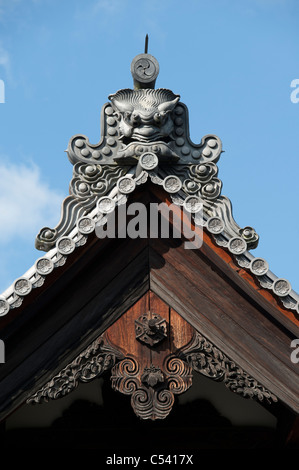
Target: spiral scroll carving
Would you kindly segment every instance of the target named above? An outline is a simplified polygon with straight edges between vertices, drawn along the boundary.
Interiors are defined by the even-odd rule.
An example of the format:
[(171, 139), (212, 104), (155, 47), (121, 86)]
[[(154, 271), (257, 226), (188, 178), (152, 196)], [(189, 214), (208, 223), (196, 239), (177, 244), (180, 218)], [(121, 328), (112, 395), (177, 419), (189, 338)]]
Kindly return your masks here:
[(153, 365), (144, 369), (142, 375), (138, 362), (133, 358), (126, 358), (122, 361), (116, 364), (112, 369), (111, 382), (112, 380), (112, 388), (119, 391), (124, 394), (131, 395), (131, 405), (136, 415), (143, 419), (164, 419), (169, 415), (175, 400), (175, 395), (185, 392), (192, 384), (192, 371), (190, 366), (179, 358), (173, 356), (169, 356), (164, 365), (163, 370)]
[(168, 386), (170, 391), (175, 394), (181, 394), (185, 392), (192, 384), (192, 372), (191, 368), (187, 366), (185, 362), (180, 359), (176, 357), (170, 357), (166, 365), (166, 370), (168, 374)]

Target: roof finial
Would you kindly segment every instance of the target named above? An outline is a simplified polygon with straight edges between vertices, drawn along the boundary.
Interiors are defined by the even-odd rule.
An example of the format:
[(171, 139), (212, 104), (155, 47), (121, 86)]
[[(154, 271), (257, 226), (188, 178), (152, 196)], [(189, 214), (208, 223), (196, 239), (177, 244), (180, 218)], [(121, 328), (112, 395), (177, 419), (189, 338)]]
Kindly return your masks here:
[(145, 41), (145, 49), (144, 53), (147, 54), (148, 52), (148, 41), (149, 37), (148, 39), (148, 34), (146, 34)]
[(145, 41), (145, 52), (142, 54), (140, 54), (134, 58), (131, 64), (131, 71), (134, 81), (134, 88), (136, 89), (155, 88), (155, 82), (159, 72), (159, 65), (156, 59), (148, 53), (148, 34), (146, 34)]

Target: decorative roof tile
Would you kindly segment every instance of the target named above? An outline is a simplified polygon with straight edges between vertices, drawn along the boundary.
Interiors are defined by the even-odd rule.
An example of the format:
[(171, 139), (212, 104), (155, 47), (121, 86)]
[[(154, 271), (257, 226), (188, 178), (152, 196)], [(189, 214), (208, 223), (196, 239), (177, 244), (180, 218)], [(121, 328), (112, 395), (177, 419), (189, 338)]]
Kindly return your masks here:
[[(227, 250), (238, 265), (253, 274), (263, 288), (271, 291), (278, 297), (285, 307), (299, 313), (299, 295), (293, 291), (289, 282), (279, 278), (270, 271), (267, 261), (250, 253), (258, 244), (259, 236), (252, 227), (241, 228), (233, 218), (231, 201), (221, 194), (222, 183), (218, 176), (217, 164), (222, 152), (222, 142), (216, 135), (205, 135), (199, 144), (194, 144), (190, 138), (187, 106), (180, 102), (180, 97), (167, 89), (153, 89), (158, 70), (157, 61), (148, 54), (142, 54), (132, 61), (132, 72), (135, 88), (120, 90), (108, 97), (110, 101), (103, 106), (101, 116), (102, 138), (98, 144), (92, 145), (85, 135), (76, 135), (70, 139), (67, 151), (68, 158), (73, 165), (73, 175), (70, 185), (70, 195), (63, 201), (60, 221), (55, 228), (43, 227), (34, 241), (36, 248), (47, 252), (19, 279), (0, 296), (0, 315), (7, 315), (11, 309), (20, 306), (24, 297), (43, 284), (45, 277), (64, 264), (70, 254), (87, 241), (88, 236), (96, 230), (97, 225), (106, 224), (106, 216), (128, 200), (129, 195), (139, 186), (148, 181), (161, 186), (170, 196), (173, 202), (191, 214), (196, 225), (203, 226), (219, 246)], [(141, 66), (150, 74), (145, 76), (140, 71)], [(202, 217), (198, 216), (198, 210), (202, 210)]]

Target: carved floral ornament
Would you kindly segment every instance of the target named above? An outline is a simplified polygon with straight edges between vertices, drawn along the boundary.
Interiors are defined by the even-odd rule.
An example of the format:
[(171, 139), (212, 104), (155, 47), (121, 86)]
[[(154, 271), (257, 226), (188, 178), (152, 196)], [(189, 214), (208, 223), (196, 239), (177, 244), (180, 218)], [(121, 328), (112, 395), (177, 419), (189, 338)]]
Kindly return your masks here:
[[(64, 263), (73, 250), (85, 243), (89, 234), (94, 232), (96, 224), (105, 224), (107, 210), (113, 211), (118, 205), (126, 203), (129, 196), (138, 186), (145, 184), (147, 180), (162, 187), (171, 197), (174, 203), (191, 211), (195, 224), (204, 226), (218, 244), (228, 250), (239, 265), (253, 273), (263, 288), (270, 289), (282, 302), (285, 307), (299, 313), (299, 297), (286, 279), (281, 279), (271, 272), (267, 262), (261, 258), (255, 258), (249, 251), (257, 246), (259, 238), (254, 229), (248, 226), (241, 228), (233, 218), (231, 201), (221, 194), (222, 183), (218, 176), (217, 164), (222, 152), (222, 141), (215, 135), (205, 135), (199, 144), (194, 144), (189, 137), (188, 109), (180, 100), (180, 96), (165, 88), (154, 89), (159, 67), (158, 62), (150, 54), (141, 54), (133, 60), (131, 68), (134, 81), (134, 89), (122, 89), (109, 96), (109, 101), (103, 106), (101, 114), (101, 141), (92, 145), (85, 135), (76, 135), (70, 139), (67, 150), (68, 157), (73, 166), (73, 177), (70, 183), (70, 195), (63, 201), (60, 220), (55, 228), (43, 227), (35, 240), (36, 249), (48, 252), (24, 276), (18, 279), (0, 298), (0, 315), (6, 315), (10, 309), (20, 306), (25, 295), (29, 294), (32, 289), (42, 285), (47, 274)], [(193, 208), (200, 205), (203, 209), (203, 217), (197, 217)]]
[(152, 346), (162, 341), (167, 337), (167, 325), (166, 320), (157, 314), (149, 315), (151, 314), (144, 314), (135, 320), (135, 326), (136, 338), (143, 343), (148, 344)]
[(124, 357), (122, 353), (110, 345), (103, 335), (96, 340), (83, 352), (42, 387), (27, 399), (27, 403), (41, 403), (62, 397), (74, 390), (82, 382), (87, 382), (99, 377), (107, 370), (111, 370), (111, 384), (113, 389), (131, 397), (131, 405), (136, 415), (142, 419), (164, 419), (169, 415), (175, 400), (175, 396), (184, 393), (192, 386), (193, 370), (211, 379), (223, 382), (228, 389), (246, 398), (250, 398), (269, 403), (277, 402), (277, 397), (242, 369), (199, 333), (195, 333), (192, 342), (182, 349), (175, 355), (171, 354), (167, 356), (162, 368), (150, 364), (142, 370), (137, 359), (130, 356)]

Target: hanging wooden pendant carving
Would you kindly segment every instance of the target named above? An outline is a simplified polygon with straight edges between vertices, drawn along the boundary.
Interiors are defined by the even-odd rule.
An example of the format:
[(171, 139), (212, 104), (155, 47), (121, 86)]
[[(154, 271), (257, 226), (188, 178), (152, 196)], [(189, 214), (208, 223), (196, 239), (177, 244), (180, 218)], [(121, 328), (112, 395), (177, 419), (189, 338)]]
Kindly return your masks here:
[(111, 373), (112, 388), (126, 395), (131, 395), (131, 404), (134, 411), (137, 416), (143, 419), (163, 419), (167, 417), (171, 410), (175, 399), (174, 395), (184, 393), (192, 384), (192, 369), (188, 364), (174, 356), (169, 356), (166, 360), (162, 369), (152, 364), (141, 371), (140, 366), (137, 360), (131, 357), (126, 358), (114, 366)]
[(111, 368), (111, 383), (113, 389), (131, 397), (131, 405), (136, 415), (143, 419), (163, 419), (167, 417), (171, 410), (175, 401), (175, 396), (185, 392), (192, 384), (192, 367), (183, 358), (178, 358), (176, 352), (192, 339), (193, 329), (179, 316), (173, 311), (170, 319), (170, 308), (150, 291), (104, 333), (109, 343), (123, 352), (125, 357)]

